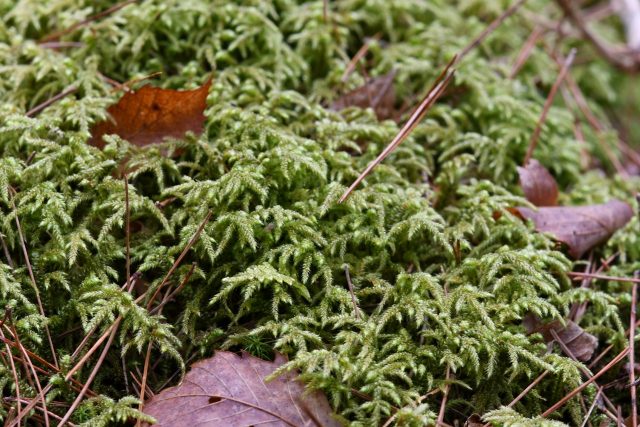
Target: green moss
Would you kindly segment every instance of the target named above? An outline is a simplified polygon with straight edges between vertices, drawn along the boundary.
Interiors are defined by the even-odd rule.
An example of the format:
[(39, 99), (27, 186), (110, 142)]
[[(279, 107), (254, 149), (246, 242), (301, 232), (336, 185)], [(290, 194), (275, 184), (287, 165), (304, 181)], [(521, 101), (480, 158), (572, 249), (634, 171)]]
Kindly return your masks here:
[[(341, 84), (345, 66), (366, 37), (379, 33), (381, 41), (372, 44), (367, 70), (377, 76), (394, 69), (399, 103), (415, 104), (448, 61), (507, 6), (507, 2), (384, 0), (331, 2), (327, 21), (320, 1), (301, 4), (287, 0), (229, 2), (193, 0), (178, 2), (140, 1), (63, 37), (83, 45), (54, 51), (38, 45), (36, 40), (110, 6), (110, 2), (0, 1), (0, 230), (16, 268), (0, 263), (0, 307), (10, 306), (24, 345), (51, 361), (44, 326), (52, 330), (59, 358), (70, 355), (91, 327), (102, 333), (120, 313), (124, 318), (111, 352), (91, 388), (102, 395), (82, 406), (74, 420), (100, 426), (137, 416), (125, 372), (142, 370), (147, 344), (153, 342), (151, 388), (176, 382), (187, 361), (208, 356), (217, 348), (245, 349), (263, 357), (275, 350), (286, 353), (307, 383), (325, 392), (338, 414), (355, 425), (380, 425), (396, 412), (399, 425), (423, 425), (436, 421), (441, 395), (432, 393), (418, 405), (418, 398), (445, 384), (447, 366), (453, 375), (446, 420), (451, 421), (505, 406), (545, 369), (552, 372), (511, 411), (491, 412), (496, 425), (532, 419), (582, 381), (576, 364), (558, 354), (547, 354), (540, 335), (526, 336), (521, 320), (529, 311), (547, 319), (564, 316), (574, 301), (591, 301), (581, 326), (621, 349), (629, 301), (627, 284), (599, 282), (596, 290), (575, 291), (566, 274), (574, 266), (550, 240), (508, 213), (507, 208), (522, 204), (516, 174), (557, 69), (540, 46), (513, 80), (508, 78), (511, 64), (532, 29), (523, 14), (510, 18), (460, 64), (453, 89), (438, 102), (412, 134), (342, 205), (337, 198), (399, 130), (394, 121), (378, 122), (372, 112), (355, 109), (333, 112), (324, 107), (341, 92), (364, 82), (358, 72)], [(143, 150), (112, 136), (103, 152), (86, 144), (91, 124), (105, 117), (105, 107), (118, 97), (100, 74), (122, 81), (161, 71), (158, 85), (173, 88), (197, 87), (213, 72), (205, 133)], [(580, 153), (584, 147), (609, 171), (610, 166), (595, 134), (586, 131), (586, 148), (574, 138), (572, 113), (559, 100), (548, 115), (535, 156), (559, 179), (565, 204), (597, 203), (615, 196), (630, 201), (639, 180), (612, 179), (581, 168)], [(148, 286), (157, 287), (209, 211), (213, 217), (171, 281), (176, 287), (197, 264), (187, 285), (161, 315), (151, 315), (120, 287), (125, 283), (124, 182), (113, 174), (126, 158), (135, 169), (129, 176), (132, 271), (140, 271)], [(600, 61), (575, 66), (575, 76), (599, 112), (616, 102), (617, 74)], [(618, 252), (611, 274), (629, 275), (640, 266), (639, 224), (636, 218), (594, 254), (595, 259)], [(39, 315), (15, 224), (18, 215), (47, 318)], [(79, 89), (31, 119), (23, 113), (72, 85)], [(574, 424), (584, 415), (575, 398), (556, 416)], [(0, 387), (5, 395), (15, 394), (10, 367), (0, 364)], [(59, 379), (53, 388), (57, 400), (72, 402), (76, 394)], [(344, 271), (349, 268), (362, 319), (355, 314)], [(529, 12), (543, 7), (558, 15), (548, 2), (534, 1), (527, 5)], [(24, 376), (20, 383), (23, 396), (35, 395)], [(80, 382), (88, 377), (90, 366), (79, 371)], [(580, 54), (591, 55), (589, 48), (579, 44)]]

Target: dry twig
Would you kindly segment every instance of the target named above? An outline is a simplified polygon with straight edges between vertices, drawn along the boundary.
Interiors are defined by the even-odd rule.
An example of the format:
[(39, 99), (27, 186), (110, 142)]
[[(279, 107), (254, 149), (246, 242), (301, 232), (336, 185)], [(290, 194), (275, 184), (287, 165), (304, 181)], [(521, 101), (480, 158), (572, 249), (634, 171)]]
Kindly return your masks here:
[(531, 159), (539, 138), (544, 122), (555, 97), (556, 93), (568, 72), (569, 68), (575, 57), (576, 50), (572, 49), (566, 59), (550, 91), (546, 100), (540, 117), (536, 125), (536, 127), (531, 137), (528, 149), (524, 158), (523, 165), (526, 166)]
[(371, 162), (344, 193), (340, 198), (339, 203), (344, 202), (355, 189), (366, 177), (369, 173), (403, 142), (410, 133), (419, 123), (433, 103), (440, 97), (450, 82), (454, 75), (455, 71), (450, 69), (456, 59), (455, 55), (454, 57), (447, 65), (423, 100), (402, 128), (390, 143), (375, 160)]

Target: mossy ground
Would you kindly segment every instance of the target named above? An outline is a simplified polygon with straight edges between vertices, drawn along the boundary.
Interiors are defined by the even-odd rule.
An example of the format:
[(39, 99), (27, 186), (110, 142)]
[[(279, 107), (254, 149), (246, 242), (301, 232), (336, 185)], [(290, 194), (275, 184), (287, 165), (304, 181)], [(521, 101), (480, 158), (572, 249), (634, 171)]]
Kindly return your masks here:
[[(549, 353), (540, 335), (526, 336), (521, 319), (529, 312), (546, 319), (565, 317), (572, 302), (590, 302), (580, 325), (619, 352), (624, 346), (630, 298), (629, 284), (599, 281), (590, 288), (576, 288), (565, 273), (586, 263), (570, 261), (555, 243), (506, 211), (523, 203), (515, 174), (558, 68), (545, 49), (554, 42), (561, 53), (576, 45), (579, 59), (571, 72), (601, 121), (627, 95), (620, 90), (628, 82), (580, 41), (547, 34), (515, 77), (509, 78), (512, 64), (534, 26), (535, 16), (560, 16), (552, 1), (531, 1), (460, 62), (454, 84), (400, 148), (379, 166), (343, 205), (336, 202), (344, 190), (393, 137), (399, 128), (393, 121), (379, 122), (371, 110), (331, 111), (325, 107), (340, 94), (365, 82), (359, 70), (342, 84), (344, 68), (366, 38), (379, 34), (366, 59), (365, 70), (374, 77), (394, 70), (398, 104), (415, 105), (445, 64), (509, 5), (506, 1), (333, 0), (325, 17), (322, 1), (138, 1), (61, 37), (76, 44), (52, 50), (37, 40), (114, 5), (106, 1), (4, 1), (0, 4), (0, 230), (7, 248), (0, 258), (0, 307), (11, 307), (13, 324), (26, 348), (52, 362), (45, 331), (48, 325), (63, 373), (78, 361), (70, 356), (90, 329), (97, 328), (92, 342), (121, 314), (123, 321), (111, 350), (91, 387), (98, 395), (83, 402), (71, 421), (106, 426), (138, 415), (131, 372), (140, 377), (148, 343), (153, 343), (150, 389), (178, 382), (182, 368), (220, 348), (243, 349), (263, 357), (283, 351), (309, 384), (325, 392), (339, 416), (357, 426), (381, 425), (393, 414), (398, 425), (431, 425), (437, 417), (443, 393), (428, 393), (450, 384), (445, 422), (463, 422), (471, 413), (488, 414), (497, 426), (517, 422), (541, 424), (534, 418), (582, 381), (577, 365), (556, 349)], [(113, 136), (103, 151), (86, 144), (92, 124), (105, 117), (105, 108), (120, 96), (104, 78), (126, 81), (160, 71), (162, 75), (152, 84), (174, 89), (195, 88), (213, 74), (204, 134), (141, 149)], [(578, 114), (585, 141), (575, 138), (573, 112), (558, 98), (546, 120), (535, 157), (548, 167), (561, 185), (563, 205), (599, 203), (615, 197), (632, 202), (640, 180), (616, 176), (603, 144), (619, 156), (615, 131), (596, 134)], [(131, 265), (151, 288), (158, 285), (209, 211), (213, 217), (172, 278), (176, 287), (196, 264), (193, 276), (160, 316), (132, 302), (144, 289), (125, 292), (125, 185), (116, 172), (126, 159), (133, 171), (129, 176), (131, 223)], [(627, 277), (640, 267), (640, 226), (637, 217), (592, 254), (594, 261), (617, 253), (608, 274)], [(582, 422), (585, 409), (577, 397), (552, 417), (570, 424)], [(49, 400), (70, 404), (78, 393), (55, 375)], [(5, 396), (17, 395), (5, 347), (0, 370), (0, 388)], [(40, 315), (15, 220), (20, 221), (45, 316)], [(77, 90), (30, 119), (24, 112), (72, 86)], [(544, 370), (552, 371), (511, 411), (504, 407)], [(38, 394), (22, 370), (18, 370), (22, 397)], [(349, 269), (361, 317), (356, 317), (344, 270)], [(612, 390), (608, 396), (627, 409), (627, 391)], [(85, 382), (96, 357), (76, 375)], [(589, 405), (596, 391), (588, 387), (582, 395)], [(0, 415), (5, 417), (12, 401), (4, 400)], [(620, 364), (606, 378), (623, 374)]]

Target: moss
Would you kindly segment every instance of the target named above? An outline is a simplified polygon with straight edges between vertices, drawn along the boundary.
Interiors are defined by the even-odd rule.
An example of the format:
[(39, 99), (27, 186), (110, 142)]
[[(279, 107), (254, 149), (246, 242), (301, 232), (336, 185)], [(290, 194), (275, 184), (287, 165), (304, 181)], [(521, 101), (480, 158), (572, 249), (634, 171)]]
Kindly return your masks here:
[[(350, 109), (338, 113), (324, 107), (341, 92), (364, 83), (358, 72), (340, 82), (347, 63), (366, 37), (381, 34), (368, 56), (367, 69), (372, 76), (395, 70), (399, 103), (415, 104), (446, 63), (508, 5), (503, 1), (479, 2), (350, 0), (331, 2), (327, 21), (323, 15), (323, 2), (190, 0), (178, 2), (139, 1), (62, 37), (83, 45), (53, 51), (36, 43), (41, 37), (111, 6), (111, 2), (0, 1), (0, 230), (15, 268), (3, 256), (0, 271), (0, 306), (11, 306), (17, 329), (27, 348), (52, 361), (44, 329), (48, 324), (60, 359), (66, 360), (91, 328), (101, 333), (121, 314), (124, 320), (108, 357), (92, 387), (101, 396), (84, 404), (74, 420), (98, 426), (137, 416), (127, 373), (142, 369), (147, 344), (153, 342), (151, 388), (177, 381), (187, 361), (208, 356), (217, 348), (245, 349), (264, 357), (276, 350), (287, 354), (309, 385), (325, 391), (337, 413), (354, 425), (380, 425), (396, 412), (399, 425), (423, 425), (436, 421), (441, 395), (435, 392), (417, 404), (419, 397), (444, 386), (447, 367), (453, 379), (446, 416), (448, 423), (505, 406), (545, 369), (552, 372), (510, 412), (504, 409), (491, 413), (496, 424), (530, 421), (582, 381), (575, 362), (546, 350), (540, 335), (526, 336), (521, 320), (529, 311), (548, 319), (565, 316), (574, 301), (591, 301), (581, 325), (620, 350), (629, 301), (627, 284), (600, 282), (597, 290), (574, 291), (567, 274), (574, 266), (551, 240), (509, 214), (507, 208), (524, 203), (515, 176), (557, 68), (539, 46), (516, 77), (508, 78), (512, 63), (531, 30), (526, 14), (543, 7), (560, 16), (547, 1), (531, 1), (524, 12), (509, 19), (461, 62), (454, 85), (404, 143), (342, 205), (336, 202), (344, 190), (399, 130), (396, 122), (378, 122), (371, 110)], [(142, 150), (112, 136), (103, 151), (86, 145), (91, 124), (105, 117), (105, 108), (118, 97), (102, 76), (124, 81), (161, 71), (157, 85), (172, 88), (197, 87), (213, 72), (205, 133)], [(548, 115), (535, 156), (559, 179), (565, 204), (597, 203), (615, 196), (630, 201), (639, 180), (611, 178), (581, 167), (580, 152), (584, 148), (609, 172), (613, 171), (596, 135), (585, 129), (586, 147), (574, 138), (572, 113), (559, 100)], [(157, 287), (209, 211), (213, 217), (171, 280), (176, 287), (197, 264), (186, 286), (159, 316), (148, 312), (125, 290), (124, 182), (114, 174), (125, 159), (130, 162), (131, 262), (149, 287)], [(616, 103), (619, 75), (596, 59), (575, 67), (575, 76), (599, 114)], [(640, 266), (637, 218), (594, 253), (594, 259), (618, 252), (611, 274), (629, 275)], [(39, 315), (15, 223), (20, 220), (46, 317)], [(71, 86), (78, 90), (29, 119), (24, 112)], [(568, 423), (581, 419), (583, 409), (575, 398), (555, 416)], [(0, 364), (0, 387), (5, 395), (15, 394), (10, 367)], [(59, 380), (54, 384), (55, 399), (72, 402), (76, 394)], [(344, 274), (348, 267), (362, 318), (356, 317)], [(23, 396), (33, 395), (25, 376), (20, 383)], [(85, 367), (77, 377), (83, 382), (91, 370)], [(588, 47), (578, 43), (581, 54), (592, 55)], [(623, 405), (626, 397), (609, 395)]]

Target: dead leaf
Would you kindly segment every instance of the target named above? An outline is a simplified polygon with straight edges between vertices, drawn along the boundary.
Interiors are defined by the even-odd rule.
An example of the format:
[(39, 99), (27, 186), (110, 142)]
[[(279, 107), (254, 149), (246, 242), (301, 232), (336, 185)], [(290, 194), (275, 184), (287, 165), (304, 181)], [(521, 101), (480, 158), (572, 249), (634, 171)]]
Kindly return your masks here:
[(624, 226), (633, 217), (633, 211), (627, 203), (615, 199), (605, 204), (569, 207), (542, 207), (535, 210), (524, 207), (515, 208), (511, 211), (524, 219), (532, 219), (538, 232), (547, 232), (553, 235), (555, 239), (567, 245), (571, 256), (577, 259), (590, 249), (606, 240), (616, 231)]
[(546, 168), (535, 159), (531, 159), (526, 166), (517, 168), (519, 175), (521, 187), (528, 201), (537, 206), (553, 206), (557, 205), (558, 193), (558, 189), (556, 181)]
[(548, 343), (555, 340), (552, 331), (553, 330), (557, 336), (571, 353), (579, 360), (585, 362), (589, 361), (598, 345), (598, 339), (585, 331), (578, 325), (572, 321), (566, 321), (564, 327), (559, 319), (548, 323), (542, 323), (538, 318), (533, 315), (527, 315), (523, 321), (528, 333), (533, 333), (538, 332), (542, 333), (544, 340)]
[(307, 391), (303, 383), (295, 379), (297, 375), (291, 372), (284, 374), (269, 382), (263, 380), (275, 370), (286, 362), (286, 358), (278, 353), (274, 362), (266, 361), (244, 353), (240, 356), (230, 352), (219, 351), (213, 357), (194, 363), (180, 385), (163, 390), (147, 401), (143, 411), (157, 420), (156, 426), (193, 426), (200, 425), (238, 427), (242, 426), (267, 425), (275, 427), (319, 426), (330, 427), (342, 425), (332, 415), (331, 409), (326, 398), (322, 393)]
[(483, 427), (485, 423), (483, 422), (481, 418), (478, 414), (474, 413), (467, 419), (464, 425), (464, 427)]
[(205, 119), (203, 112), (206, 107), (206, 100), (211, 84), (211, 78), (205, 84), (196, 89), (183, 91), (158, 88), (146, 85), (136, 91), (127, 92), (117, 103), (109, 107), (107, 111), (110, 118), (93, 126), (89, 143), (99, 148), (103, 148), (105, 144), (101, 137), (106, 134), (116, 134), (135, 145), (142, 146), (161, 142), (165, 137), (183, 138), (186, 132), (190, 131), (198, 134), (202, 132)]
[(385, 120), (393, 117), (395, 113), (394, 107), (396, 99), (393, 84), (393, 80), (395, 76), (395, 71), (392, 71), (386, 75), (371, 79), (364, 85), (353, 90), (343, 95), (332, 103), (331, 108), (338, 111), (350, 107), (354, 106), (362, 108), (372, 108), (379, 120)]

